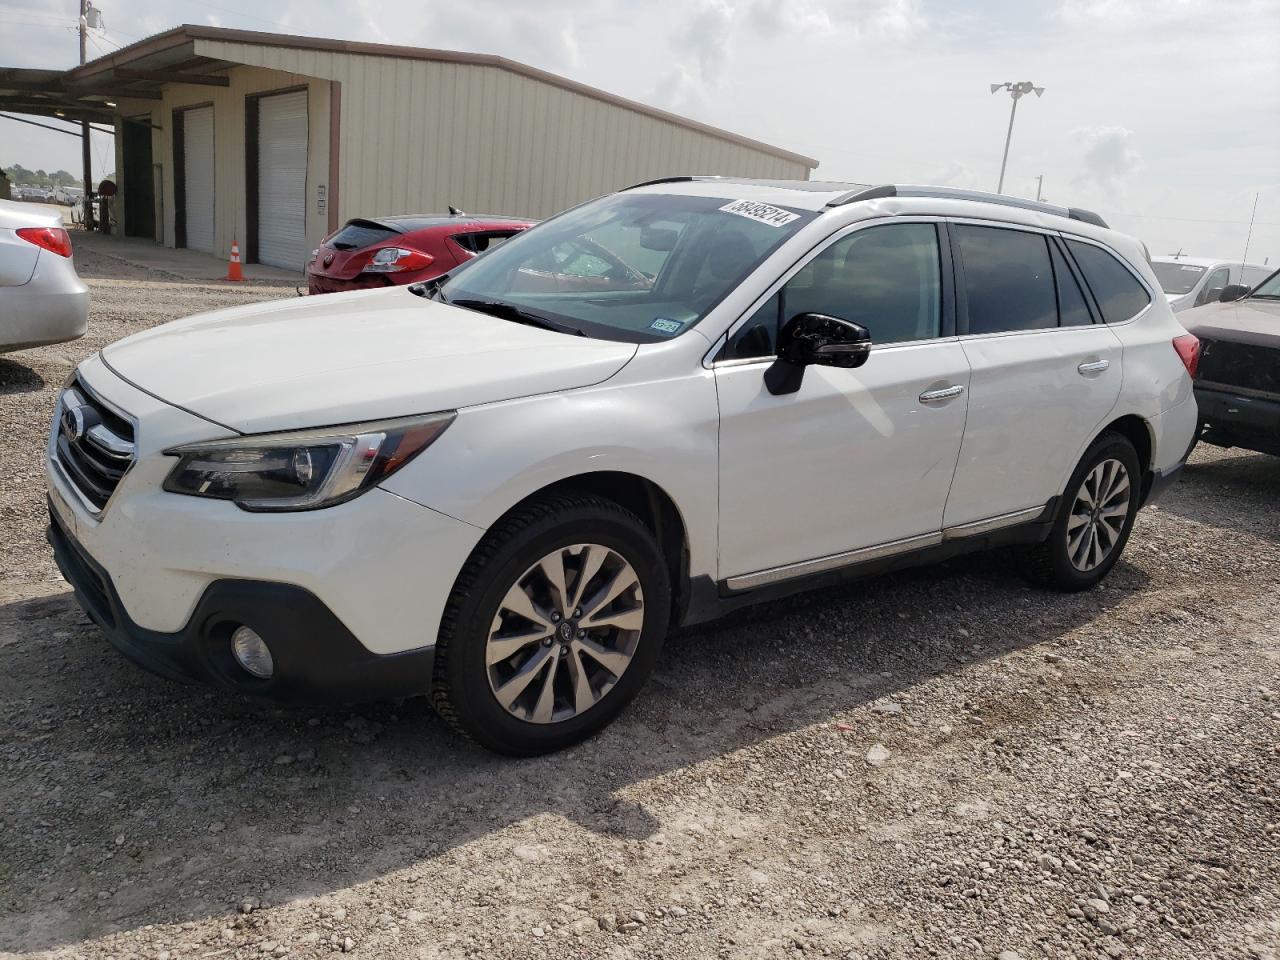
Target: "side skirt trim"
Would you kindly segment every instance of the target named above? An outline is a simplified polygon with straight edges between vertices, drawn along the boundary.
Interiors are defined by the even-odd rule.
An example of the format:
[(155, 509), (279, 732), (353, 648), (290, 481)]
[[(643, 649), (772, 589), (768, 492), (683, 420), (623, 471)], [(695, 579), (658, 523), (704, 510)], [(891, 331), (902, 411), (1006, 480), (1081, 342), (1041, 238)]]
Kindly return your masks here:
[(731, 593), (741, 592), (772, 584), (908, 553), (939, 545), (944, 542), (978, 536), (1002, 529), (1034, 521), (1050, 512), (1052, 504), (1038, 506), (948, 528), (940, 532), (920, 535), (813, 559), (779, 566), (751, 573), (734, 576), (726, 579), (723, 586)]

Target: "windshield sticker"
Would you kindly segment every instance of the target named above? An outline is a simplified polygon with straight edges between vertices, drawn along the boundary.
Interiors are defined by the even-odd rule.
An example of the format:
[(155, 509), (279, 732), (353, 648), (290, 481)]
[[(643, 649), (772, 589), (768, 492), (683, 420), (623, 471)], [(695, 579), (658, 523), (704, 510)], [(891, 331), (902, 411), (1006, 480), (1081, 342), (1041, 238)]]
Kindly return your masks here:
[(720, 211), (745, 217), (772, 227), (781, 227), (799, 218), (799, 215), (771, 205), (745, 200), (735, 200), (719, 208)]
[(683, 325), (683, 323), (679, 321), (667, 318), (656, 318), (649, 327), (662, 333), (673, 335), (679, 332)]

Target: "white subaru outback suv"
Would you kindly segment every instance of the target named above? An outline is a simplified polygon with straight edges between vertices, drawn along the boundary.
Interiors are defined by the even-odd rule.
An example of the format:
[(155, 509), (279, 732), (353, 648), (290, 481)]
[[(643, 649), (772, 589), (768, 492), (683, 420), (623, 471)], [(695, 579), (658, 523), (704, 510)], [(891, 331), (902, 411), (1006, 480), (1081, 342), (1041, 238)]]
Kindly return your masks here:
[(191, 317), (122, 340), (82, 363), (62, 392), (48, 447), (50, 542), (81, 603), (120, 651), (157, 674), (286, 699), (428, 695), (453, 725), (494, 750), (524, 755), (560, 748), (606, 725), (642, 687), (668, 630), (746, 604), (842, 578), (995, 546), (1020, 545), (1039, 579), (1068, 591), (1095, 585), (1119, 559), (1138, 509), (1178, 474), (1197, 423), (1191, 376), (1199, 346), (1176, 322), (1138, 242), (1110, 231), (1093, 213), (945, 189), (683, 177), (638, 186), (571, 208), (432, 284), (255, 305)]

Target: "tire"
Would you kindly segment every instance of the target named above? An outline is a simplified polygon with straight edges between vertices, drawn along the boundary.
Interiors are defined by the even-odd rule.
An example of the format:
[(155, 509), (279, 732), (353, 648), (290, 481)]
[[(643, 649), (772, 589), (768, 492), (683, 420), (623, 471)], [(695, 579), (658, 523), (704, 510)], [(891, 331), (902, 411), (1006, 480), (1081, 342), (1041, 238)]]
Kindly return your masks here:
[(457, 730), (490, 750), (519, 757), (557, 751), (593, 735), (615, 718), (639, 690), (652, 671), (669, 625), (671, 592), (667, 568), (652, 532), (632, 512), (599, 496), (565, 494), (534, 501), (520, 507), (496, 524), (477, 546), (460, 572), (442, 618), (433, 672), (432, 701), (437, 712)]
[[(1141, 481), (1141, 470), (1137, 453), (1131, 441), (1119, 434), (1108, 432), (1100, 436), (1085, 453), (1067, 485), (1052, 529), (1046, 540), (1029, 551), (1029, 574), (1036, 582), (1063, 591), (1078, 591), (1091, 588), (1106, 577), (1123, 552), (1139, 508)], [(1096, 496), (1101, 491), (1106, 501), (1092, 509), (1086, 501)], [(1114, 464), (1123, 468), (1127, 485), (1122, 491)], [(1123, 514), (1103, 515), (1124, 506)], [(1089, 540), (1091, 527), (1093, 540)]]

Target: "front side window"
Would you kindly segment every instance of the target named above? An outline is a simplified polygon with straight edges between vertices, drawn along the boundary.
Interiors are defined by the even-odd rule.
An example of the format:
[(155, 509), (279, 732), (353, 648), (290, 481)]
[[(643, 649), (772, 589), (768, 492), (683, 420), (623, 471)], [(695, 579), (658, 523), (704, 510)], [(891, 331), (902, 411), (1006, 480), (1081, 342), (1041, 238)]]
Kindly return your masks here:
[(456, 270), (437, 293), (443, 300), (480, 302), (538, 318), (595, 337), (639, 343), (671, 339), (696, 325), (790, 236), (817, 216), (816, 212), (736, 200), (732, 198), (623, 192), (587, 203), (515, 236), (496, 249)]
[(1058, 327), (1057, 296), (1048, 240), (1041, 234), (984, 226), (959, 225), (954, 228), (962, 260), (970, 334), (986, 334), (1044, 329)]
[(1151, 301), (1146, 290), (1126, 267), (1119, 262), (1114, 255), (1096, 245), (1068, 239), (1067, 244), (1078, 265), (1101, 311), (1104, 321), (1108, 323), (1118, 323), (1131, 319), (1144, 309)]
[(938, 337), (941, 319), (941, 288), (937, 227), (929, 223), (883, 225), (859, 230), (833, 243), (802, 268), (732, 335), (726, 353), (727, 360), (770, 356), (775, 353), (779, 326), (801, 312), (823, 313), (861, 324), (869, 330), (873, 344), (889, 344)]
[(1228, 285), (1229, 273), (1229, 268), (1223, 267), (1213, 271), (1207, 279), (1203, 288), (1195, 300), (1197, 306), (1207, 303), (1217, 301), (1223, 290)]

